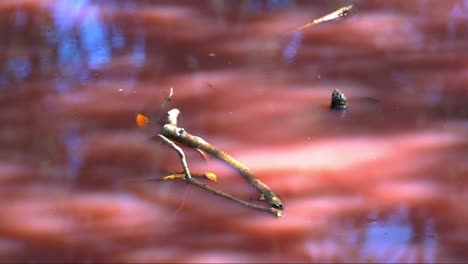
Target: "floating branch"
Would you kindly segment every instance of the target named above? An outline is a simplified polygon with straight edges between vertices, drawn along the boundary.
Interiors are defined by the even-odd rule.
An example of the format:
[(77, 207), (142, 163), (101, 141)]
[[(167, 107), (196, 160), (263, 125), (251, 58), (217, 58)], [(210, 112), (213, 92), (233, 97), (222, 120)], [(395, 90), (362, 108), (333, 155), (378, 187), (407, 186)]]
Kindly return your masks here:
[[(184, 172), (185, 178), (180, 178), (187, 182), (210, 192), (232, 200), (251, 208), (271, 213), (278, 217), (282, 216), (282, 212), (284, 206), (278, 196), (264, 183), (257, 178), (247, 167), (230, 155), (210, 144), (200, 137), (192, 135), (185, 131), (186, 130), (177, 126), (177, 119), (180, 113), (179, 109), (173, 109), (167, 112), (166, 122), (162, 129), (160, 134), (156, 136), (160, 138), (178, 153)], [(170, 140), (176, 141), (184, 145), (195, 149), (199, 149), (223, 161), (235, 169), (254, 187), (259, 191), (268, 203), (270, 207), (261, 206), (242, 200), (219, 190), (213, 188), (196, 180), (191, 176), (185, 157), (183, 150)]]
[(332, 20), (346, 16), (353, 7), (353, 5), (350, 5), (343, 7), (331, 13), (319, 18), (312, 21), (296, 28), (294, 31), (300, 31), (312, 26), (328, 21)]

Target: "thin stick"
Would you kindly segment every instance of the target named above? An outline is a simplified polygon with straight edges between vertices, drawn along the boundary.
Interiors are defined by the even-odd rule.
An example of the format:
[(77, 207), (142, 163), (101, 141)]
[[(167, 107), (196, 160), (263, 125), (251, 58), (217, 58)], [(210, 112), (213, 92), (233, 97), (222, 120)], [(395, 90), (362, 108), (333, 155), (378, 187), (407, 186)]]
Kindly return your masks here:
[(316, 25), (320, 23), (339, 18), (344, 16), (348, 14), (348, 12), (352, 9), (353, 5), (350, 5), (343, 7), (331, 13), (319, 18), (312, 21), (296, 28), (292, 31), (300, 31), (305, 29), (311, 26)]
[(281, 210), (276, 208), (263, 206), (252, 203), (242, 200), (222, 191), (216, 189), (197, 180), (192, 177), (192, 180), (188, 181), (184, 178), (180, 179), (186, 182), (194, 185), (200, 188), (207, 190), (207, 191), (212, 193), (223, 197), (239, 203), (250, 208), (251, 208), (263, 211), (274, 214), (277, 218), (282, 216), (282, 212)]
[(176, 145), (170, 140), (163, 135), (162, 134), (158, 134), (158, 136), (172, 148), (177, 152), (181, 161), (181, 162), (185, 176), (185, 180), (188, 182), (192, 181), (193, 179), (190, 173), (185, 157), (185, 155), (182, 149)]
[[(255, 204), (242, 200), (220, 190), (218, 190), (199, 181), (190, 176), (190, 174), (185, 174), (186, 177), (180, 179), (186, 182), (194, 185), (207, 191), (239, 203), (250, 208), (251, 208), (263, 211), (274, 214), (277, 218), (282, 216), (282, 211), (276, 208), (262, 206)], [(163, 135), (158, 134), (159, 137), (178, 153), (181, 162), (184, 169), (184, 173), (189, 173), (188, 167), (186, 162), (185, 155), (182, 149), (176, 145), (170, 140)], [(189, 175), (189, 177), (186, 176)]]
[(177, 127), (177, 118), (180, 112), (178, 109), (173, 109), (168, 112), (167, 122), (162, 129), (161, 134), (184, 145), (201, 150), (223, 161), (239, 172), (250, 184), (263, 194), (270, 207), (281, 210), (285, 208), (278, 196), (264, 183), (255, 176), (247, 167), (230, 155), (210, 144), (200, 137), (194, 136), (185, 131), (185, 129)]
[(168, 104), (170, 101), (171, 103), (174, 94), (174, 90), (173, 87), (170, 87), (170, 90), (168, 95), (161, 104), (160, 106), (161, 110), (164, 110)]
[[(163, 181), (167, 180), (163, 178), (162, 179), (160, 175), (156, 175), (154, 176), (141, 177), (139, 178), (135, 179), (131, 179), (127, 180), (130, 182), (134, 182), (151, 181)], [(189, 172), (193, 179), (193, 177), (206, 177), (206, 173), (199, 173)], [(177, 174), (184, 175), (185, 178), (185, 173), (184, 172), (180, 172), (180, 173), (171, 174), (173, 175), (179, 175)], [(176, 178), (180, 178), (178, 177), (173, 177)], [(172, 176), (171, 175), (167, 175), (170, 176)]]
[[(300, 44), (300, 40), (302, 37), (301, 32), (311, 27), (322, 23), (328, 21), (341, 18), (349, 14), (350, 10), (353, 8), (353, 4), (346, 6), (342, 7), (330, 13), (312, 21), (296, 27), (292, 29), (289, 29), (284, 32), (277, 35), (272, 39), (271, 44), (266, 47), (266, 51), (265, 55), (270, 59), (276, 58), (278, 52), (283, 44), (287, 43), (288, 47), (293, 48), (291, 49), (296, 50)], [(277, 63), (269, 60), (269, 63), (273, 63), (275, 64)], [(286, 48), (285, 52), (289, 50)], [(288, 46), (293, 44), (294, 46)]]

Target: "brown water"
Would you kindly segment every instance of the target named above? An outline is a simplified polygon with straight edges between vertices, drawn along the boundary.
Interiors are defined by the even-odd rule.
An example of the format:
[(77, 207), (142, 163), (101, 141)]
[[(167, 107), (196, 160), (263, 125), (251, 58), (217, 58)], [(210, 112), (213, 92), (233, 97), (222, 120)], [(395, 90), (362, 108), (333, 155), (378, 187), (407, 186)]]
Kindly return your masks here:
[[(294, 35), (277, 35), (350, 3), (345, 1), (53, 1), (0, 1), (0, 262), (405, 262), (468, 262), (468, 162), (468, 1), (356, 1), (353, 13), (344, 19), (323, 24)], [(182, 110), (181, 125), (238, 158), (281, 196), (286, 207), (282, 218), (249, 209), (179, 181), (130, 181), (147, 177), (160, 177), (181, 170), (176, 153), (161, 143), (150, 139), (159, 129), (156, 121), (148, 130), (137, 129), (134, 122), (135, 114), (140, 111), (156, 120), (163, 114), (158, 107), (172, 86), (176, 91), (171, 106)], [(238, 174), (213, 159), (205, 161), (196, 151), (186, 150), (192, 171), (214, 171), (219, 181), (213, 185), (252, 202), (259, 196)], [(335, 87), (346, 94), (351, 108), (344, 114), (326, 110)]]

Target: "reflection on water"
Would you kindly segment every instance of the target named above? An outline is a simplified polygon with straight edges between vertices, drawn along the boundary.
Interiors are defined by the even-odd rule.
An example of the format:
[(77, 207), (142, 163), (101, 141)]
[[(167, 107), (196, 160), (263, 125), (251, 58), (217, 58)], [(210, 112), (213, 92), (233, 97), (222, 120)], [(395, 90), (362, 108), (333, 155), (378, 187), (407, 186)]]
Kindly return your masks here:
[[(408, 219), (408, 208), (403, 207), (386, 219), (369, 223), (366, 232), (366, 238), (362, 252), (362, 255), (366, 258), (373, 258), (380, 261), (399, 262), (403, 256), (407, 255), (404, 251), (414, 235)], [(412, 259), (408, 262), (415, 262), (415, 259)]]
[(76, 132), (75, 129), (71, 128), (70, 131), (66, 131), (64, 136), (62, 140), (65, 147), (67, 151), (66, 155), (68, 160), (68, 164), (67, 167), (68, 173), (64, 174), (71, 178), (75, 177), (79, 171), (82, 165), (83, 154), (80, 150), (82, 143), (82, 139), (81, 135)]
[(283, 61), (289, 64), (293, 61), (299, 48), (300, 48), (300, 44), (302, 39), (302, 33), (300, 32), (294, 32), (292, 35), (290, 42), (287, 45), (285, 49), (284, 47), (283, 54)]
[[(467, 89), (468, 1), (355, 1), (355, 12), (342, 20), (329, 22), (292, 35), (289, 30), (349, 3), (342, 1), (255, 0), (243, 1), (44, 1), (0, 1), (0, 183), (0, 220), (0, 257), (1, 261), (117, 262), (467, 262), (467, 229), (467, 170)], [(130, 181), (151, 176), (160, 177), (180, 170), (176, 154), (159, 142), (149, 139), (157, 131), (162, 113), (158, 108), (171, 86), (176, 90), (172, 106), (182, 110), (181, 126), (238, 157), (280, 195), (286, 204), (285, 215), (279, 219), (237, 205), (176, 181)], [(238, 175), (215, 160), (203, 160), (196, 151), (187, 151), (192, 171), (213, 171), (219, 176), (217, 187), (253, 201), (258, 196)], [(350, 107), (347, 112), (331, 112), (327, 110), (333, 89), (340, 89), (348, 98)], [(151, 116), (150, 130), (136, 129), (134, 119), (136, 112)]]

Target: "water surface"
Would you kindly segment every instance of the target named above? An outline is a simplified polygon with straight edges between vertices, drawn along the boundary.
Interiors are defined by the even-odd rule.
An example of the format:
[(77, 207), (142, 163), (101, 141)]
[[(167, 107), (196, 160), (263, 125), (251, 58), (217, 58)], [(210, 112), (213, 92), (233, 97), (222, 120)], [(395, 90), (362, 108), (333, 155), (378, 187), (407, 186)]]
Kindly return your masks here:
[[(66, 1), (25, 0), (0, 2), (0, 258), (4, 262), (328, 262), (467, 262), (467, 249), (468, 155), (468, 49), (468, 1), (355, 1), (352, 15), (293, 34), (287, 34), (289, 30), (350, 3), (343, 1)], [(175, 92), (170, 106), (181, 109), (181, 126), (235, 156), (281, 196), (286, 207), (282, 218), (249, 209), (178, 181), (131, 181), (151, 177), (161, 177), (181, 169), (175, 152), (150, 138), (159, 131), (160, 106), (171, 86)], [(259, 195), (234, 171), (213, 159), (204, 160), (196, 151), (186, 150), (192, 172), (212, 171), (218, 175), (218, 183), (209, 184), (254, 202)], [(344, 113), (327, 111), (333, 89), (339, 89), (348, 97), (350, 108)], [(144, 131), (136, 127), (134, 119), (138, 112), (152, 117), (150, 127)]]

